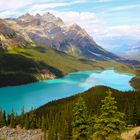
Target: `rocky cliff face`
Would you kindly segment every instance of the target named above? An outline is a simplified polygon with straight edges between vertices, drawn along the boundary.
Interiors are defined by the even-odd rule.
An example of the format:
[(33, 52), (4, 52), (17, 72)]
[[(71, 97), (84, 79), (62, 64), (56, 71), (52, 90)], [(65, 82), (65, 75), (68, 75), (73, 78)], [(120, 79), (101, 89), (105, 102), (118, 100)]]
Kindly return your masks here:
[(96, 44), (94, 40), (90, 37), (86, 31), (79, 26), (75, 24), (71, 25), (66, 25), (61, 19), (56, 17), (50, 13), (49, 14), (48, 12), (43, 15), (42, 16), (38, 14), (34, 16), (29, 14), (26, 14), (21, 16), (16, 19), (7, 19), (6, 22), (15, 30), (21, 34), (28, 40), (30, 40), (43, 45), (48, 46), (57, 50), (59, 50), (75, 56), (90, 59), (102, 60), (106, 61), (119, 60), (120, 58), (112, 53), (108, 52), (101, 47)]
[(0, 47), (1, 49), (5, 49), (9, 47), (15, 46), (24, 47), (26, 44), (27, 46), (28, 41), (25, 39), (23, 35), (19, 35), (21, 34), (15, 30), (4, 20), (0, 19)]

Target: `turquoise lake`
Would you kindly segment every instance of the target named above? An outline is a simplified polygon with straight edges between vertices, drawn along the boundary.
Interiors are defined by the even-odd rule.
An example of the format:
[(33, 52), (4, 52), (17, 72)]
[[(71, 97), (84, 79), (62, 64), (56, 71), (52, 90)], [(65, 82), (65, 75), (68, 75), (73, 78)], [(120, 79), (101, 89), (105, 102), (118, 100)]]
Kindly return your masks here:
[(6, 87), (0, 88), (0, 107), (7, 112), (11, 112), (12, 108), (13, 108), (15, 112), (19, 113), (20, 112), (22, 107), (24, 106), (26, 111), (29, 111), (31, 107), (36, 108), (50, 101), (66, 97), (85, 91), (94, 86), (99, 85), (105, 85), (123, 91), (132, 90), (134, 89), (130, 86), (129, 82), (134, 75), (130, 74), (120, 73), (117, 72), (112, 69), (107, 69), (103, 71), (96, 71), (76, 72), (72, 73), (62, 78), (51, 80), (34, 83), (20, 86), (8, 87)]

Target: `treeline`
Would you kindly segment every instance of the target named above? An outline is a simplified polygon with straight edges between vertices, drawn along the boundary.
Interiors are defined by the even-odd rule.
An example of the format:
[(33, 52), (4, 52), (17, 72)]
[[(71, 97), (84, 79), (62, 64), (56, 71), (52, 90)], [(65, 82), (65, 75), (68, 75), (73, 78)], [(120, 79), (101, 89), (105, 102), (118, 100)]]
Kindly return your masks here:
[(71, 139), (72, 133), (72, 127), (71, 123), (73, 119), (73, 115), (72, 110), (74, 105), (77, 101), (77, 99), (80, 95), (84, 99), (87, 106), (87, 110), (90, 116), (99, 115), (100, 113), (100, 109), (102, 104), (101, 100), (102, 100), (107, 96), (106, 91), (111, 90), (113, 94), (112, 96), (114, 97), (117, 102), (117, 106), (119, 111), (125, 114), (125, 118), (124, 119), (128, 126), (129, 125), (140, 125), (140, 91), (129, 91), (123, 92), (106, 87), (102, 86), (96, 86), (98, 87), (94, 87), (82, 94), (77, 95), (67, 98), (56, 101), (51, 102), (41, 107), (35, 111), (37, 115), (41, 117), (42, 115), (46, 116), (47, 122), (47, 127), (49, 131), (49, 136), (50, 140), (55, 140), (55, 137), (59, 135), (59, 138), (63, 140), (64, 139)]
[(133, 91), (123, 92), (106, 87), (102, 86), (99, 86), (92, 88), (84, 93), (80, 94), (70, 97), (51, 102), (35, 110), (31, 109), (30, 113), (25, 113), (23, 108), (20, 116), (16, 116), (13, 110), (11, 114), (8, 115), (8, 116), (5, 122), (5, 113), (2, 113), (3, 119), (0, 119), (0, 120), (4, 120), (2, 123), (4, 122), (12, 127), (16, 127), (16, 125), (20, 124), (22, 128), (30, 129), (41, 128), (44, 132), (48, 132), (48, 139), (51, 140), (58, 140), (56, 139), (64, 140), (68, 140), (72, 139), (72, 131), (73, 129), (72, 122), (74, 118), (73, 111), (72, 111), (77, 100), (79, 96), (83, 98), (85, 102), (87, 109), (88, 115), (91, 116), (99, 116), (100, 114), (100, 110), (102, 103), (101, 101), (104, 100), (107, 95), (106, 93), (109, 89), (113, 94), (112, 95), (115, 99), (117, 102), (116, 106), (117, 104), (118, 111), (119, 111), (125, 114), (124, 119), (124, 120), (127, 124), (128, 125), (139, 125), (140, 123), (140, 91)]

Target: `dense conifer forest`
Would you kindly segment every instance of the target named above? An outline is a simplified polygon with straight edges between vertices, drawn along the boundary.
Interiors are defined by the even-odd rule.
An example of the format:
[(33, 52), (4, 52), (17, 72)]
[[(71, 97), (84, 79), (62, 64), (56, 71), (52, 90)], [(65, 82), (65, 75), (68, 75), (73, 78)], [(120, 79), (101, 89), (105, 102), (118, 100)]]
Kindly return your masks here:
[[(140, 104), (139, 99), (140, 101), (140, 91), (129, 91), (123, 92), (109, 88), (110, 87), (100, 86), (96, 86), (98, 87), (94, 87), (83, 93), (77, 94), (77, 95), (62, 99), (50, 102), (45, 105), (40, 107), (41, 108), (35, 109), (31, 108), (31, 112), (25, 113), (24, 108), (23, 106), (20, 116), (17, 116), (15, 112), (14, 114), (14, 109), (8, 116), (6, 120), (6, 113), (1, 110), (0, 111), (0, 127), (7, 125), (11, 127), (12, 128), (16, 127), (19, 123), (21, 127), (27, 129), (32, 129), (41, 128), (44, 132), (48, 133), (49, 137), (48, 135), (49, 140), (55, 140), (59, 138), (61, 140), (65, 140), (72, 139), (73, 131), (74, 109), (75, 105), (78, 101), (79, 97), (82, 98), (85, 103), (85, 107), (84, 105), (82, 109), (84, 109), (87, 116), (92, 116), (90, 120), (90, 124), (94, 123), (94, 119), (98, 116), (100, 115), (101, 111), (102, 104), (102, 100), (104, 100), (107, 95), (107, 93), (106, 92), (110, 90), (112, 93), (112, 95), (116, 101), (116, 105), (118, 109), (118, 111), (125, 114), (124, 119), (127, 125), (139, 125), (140, 123), (140, 107), (139, 109)], [(85, 123), (87, 123), (86, 120)]]

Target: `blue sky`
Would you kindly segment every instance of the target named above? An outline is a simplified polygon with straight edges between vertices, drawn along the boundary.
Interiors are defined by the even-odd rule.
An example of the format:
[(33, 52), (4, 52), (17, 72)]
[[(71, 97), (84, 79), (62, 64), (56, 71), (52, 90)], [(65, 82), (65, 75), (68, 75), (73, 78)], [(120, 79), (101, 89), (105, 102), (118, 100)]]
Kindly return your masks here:
[[(23, 13), (30, 12), (35, 12), (34, 9), (31, 11), (32, 8), (38, 5), (39, 8), (39, 6), (41, 7), (40, 11), (45, 11), (54, 10), (62, 12), (63, 11), (68, 12), (72, 11), (81, 12), (91, 12), (96, 13), (99, 18), (105, 22), (107, 26), (129, 25), (131, 25), (140, 24), (140, 0), (19, 0), (10, 0), (10, 2), (8, 2), (4, 0), (0, 0), (0, 12), (1, 12), (0, 16), (3, 17), (7, 17), (11, 16), (13, 17), (19, 15)], [(47, 5), (45, 6), (42, 9), (42, 5)], [(46, 6), (49, 5), (51, 6)]]
[[(27, 13), (27, 12), (33, 14), (39, 13), (42, 14), (45, 12), (49, 11), (57, 16), (61, 18), (68, 24), (76, 23), (78, 24), (87, 30), (87, 32), (100, 44), (105, 46), (103, 47), (110, 49), (110, 50), (114, 48), (111, 41), (115, 40), (115, 37), (120, 38), (125, 38), (125, 40), (129, 39), (133, 41), (139, 40), (140, 34), (140, 0), (19, 0), (11, 0), (7, 2), (6, 0), (0, 0), (0, 18), (15, 17)], [(114, 47), (118, 47), (115, 43)], [(120, 47), (119, 45), (118, 48)]]

